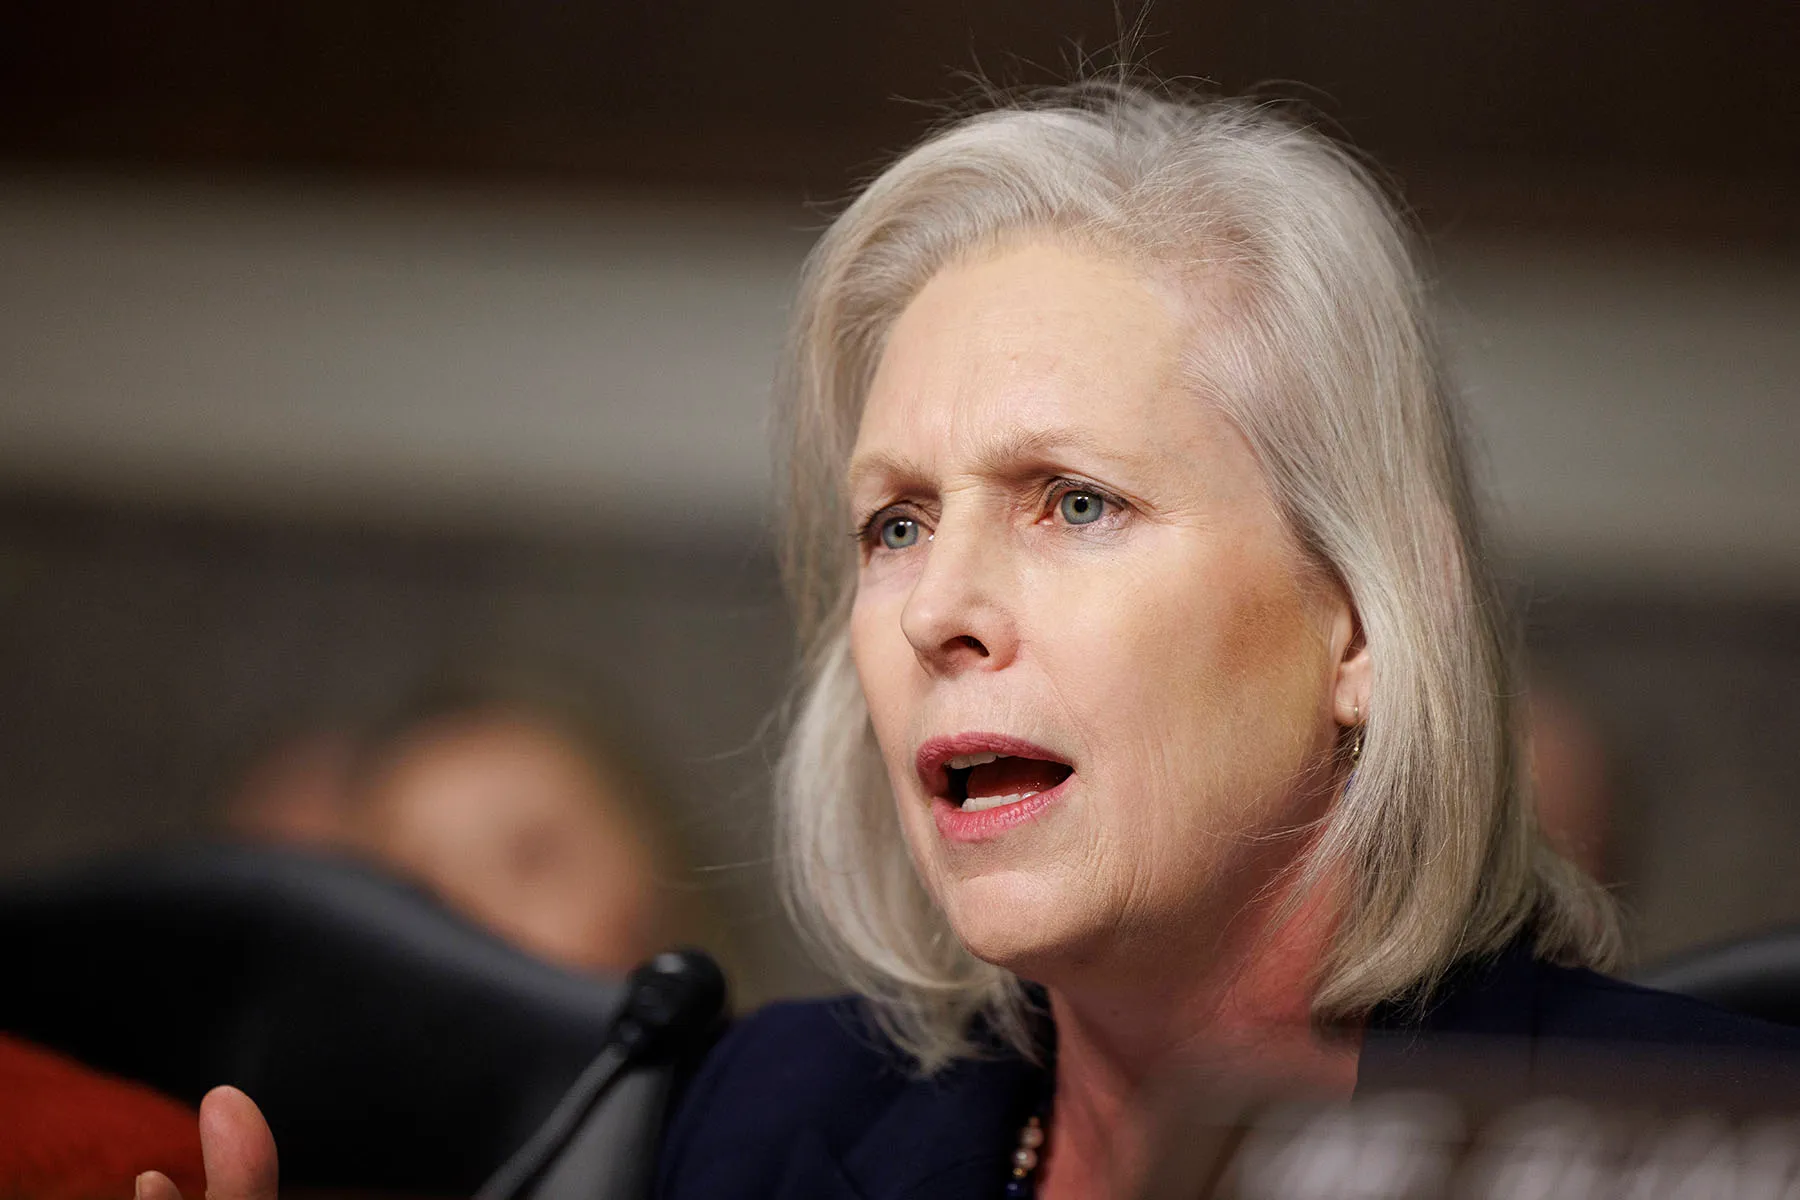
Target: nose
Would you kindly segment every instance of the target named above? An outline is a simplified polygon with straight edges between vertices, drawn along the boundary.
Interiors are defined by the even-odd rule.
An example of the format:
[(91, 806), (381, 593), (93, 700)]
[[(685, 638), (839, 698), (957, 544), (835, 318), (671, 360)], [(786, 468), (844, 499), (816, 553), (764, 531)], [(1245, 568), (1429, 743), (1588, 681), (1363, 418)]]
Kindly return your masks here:
[(1015, 658), (1019, 641), (1012, 573), (1003, 538), (985, 534), (973, 514), (958, 523), (942, 519), (901, 613), (901, 627), (922, 666), (933, 675), (952, 676), (968, 670), (999, 670)]

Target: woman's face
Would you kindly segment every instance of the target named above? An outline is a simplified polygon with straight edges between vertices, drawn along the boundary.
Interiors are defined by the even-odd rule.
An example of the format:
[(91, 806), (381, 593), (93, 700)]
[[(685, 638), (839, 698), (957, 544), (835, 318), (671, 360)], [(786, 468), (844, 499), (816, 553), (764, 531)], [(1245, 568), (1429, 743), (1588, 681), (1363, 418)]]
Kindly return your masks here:
[(975, 955), (1048, 983), (1070, 967), (1206, 947), (1296, 844), (1278, 834), (1319, 813), (1339, 722), (1351, 716), (1344, 663), (1355, 656), (1353, 619), (1340, 588), (1308, 565), (1277, 511), (1248, 445), (1224, 417), (1182, 389), (1178, 356), (1194, 334), (1173, 297), (1119, 263), (1046, 243), (1030, 243), (942, 271), (923, 289), (894, 325), (866, 404), (848, 474), (849, 496), (865, 535), (851, 628), (853, 653), (910, 849), (927, 886)]

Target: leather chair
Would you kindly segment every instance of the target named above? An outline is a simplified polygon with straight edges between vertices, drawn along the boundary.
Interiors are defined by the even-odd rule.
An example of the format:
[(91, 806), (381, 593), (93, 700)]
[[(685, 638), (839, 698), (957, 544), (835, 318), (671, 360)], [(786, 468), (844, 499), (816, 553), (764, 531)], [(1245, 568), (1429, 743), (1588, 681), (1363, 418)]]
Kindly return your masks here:
[[(10, 979), (0, 990), (0, 1027), (102, 1070), (135, 1079), (193, 1104), (217, 1083), (238, 1085), (260, 1104), (277, 1138), (284, 1182), (298, 1187), (469, 1196), (538, 1131), (605, 1045), (625, 997), (624, 981), (589, 978), (542, 963), (449, 913), (423, 892), (346, 859), (264, 848), (216, 845), (91, 863), (0, 885), (0, 936)], [(680, 1063), (673, 1055), (627, 1072), (560, 1154), (562, 1170), (542, 1173), (528, 1195), (601, 1197), (646, 1195), (664, 1106)]]
[(1791, 928), (1709, 946), (1687, 952), (1640, 972), (1635, 981), (1651, 987), (1686, 995), (1737, 1013), (1785, 1025), (1800, 1026), (1800, 928)]

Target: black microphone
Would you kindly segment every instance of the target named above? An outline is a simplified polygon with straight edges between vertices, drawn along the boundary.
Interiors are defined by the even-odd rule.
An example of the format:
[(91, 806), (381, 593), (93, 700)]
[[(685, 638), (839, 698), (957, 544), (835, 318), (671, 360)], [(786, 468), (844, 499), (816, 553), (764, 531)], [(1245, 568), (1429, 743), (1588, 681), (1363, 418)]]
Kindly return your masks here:
[(708, 1030), (724, 1008), (727, 986), (721, 969), (709, 955), (697, 949), (685, 948), (661, 953), (632, 971), (626, 981), (627, 999), (609, 1034), (608, 1046), (621, 1047), (631, 1062), (650, 1060)]
[(632, 1067), (673, 1059), (713, 1029), (725, 1008), (727, 988), (723, 973), (711, 957), (699, 949), (685, 948), (661, 953), (632, 971), (625, 980), (625, 997), (602, 1048), (534, 1134), (478, 1191), (474, 1200), (520, 1200), (559, 1155), (609, 1088)]

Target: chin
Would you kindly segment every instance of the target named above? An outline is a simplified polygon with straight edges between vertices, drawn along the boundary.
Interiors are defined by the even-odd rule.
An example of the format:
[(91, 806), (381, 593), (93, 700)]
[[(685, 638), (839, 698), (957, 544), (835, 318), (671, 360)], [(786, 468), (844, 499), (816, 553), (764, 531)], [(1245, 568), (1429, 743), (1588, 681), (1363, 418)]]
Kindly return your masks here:
[(1040, 980), (1053, 976), (1058, 966), (1093, 956), (1105, 923), (1086, 918), (1085, 890), (1063, 887), (1038, 875), (1010, 870), (954, 881), (938, 897), (956, 936), (975, 957), (1027, 979)]

